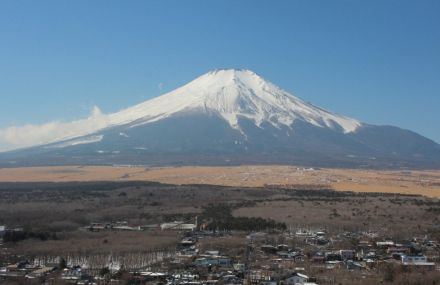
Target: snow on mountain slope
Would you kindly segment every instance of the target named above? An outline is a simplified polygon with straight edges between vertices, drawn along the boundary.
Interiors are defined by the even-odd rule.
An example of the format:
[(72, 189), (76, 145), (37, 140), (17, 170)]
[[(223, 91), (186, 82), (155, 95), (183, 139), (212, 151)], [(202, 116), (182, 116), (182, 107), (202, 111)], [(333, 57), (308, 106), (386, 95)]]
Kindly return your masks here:
[(4, 142), (14, 144), (20, 147), (40, 145), (73, 139), (91, 134), (109, 127), (129, 124), (133, 127), (192, 112), (216, 115), (228, 122), (231, 127), (240, 131), (239, 118), (246, 118), (252, 121), (257, 126), (268, 123), (277, 128), (284, 126), (292, 127), (294, 121), (299, 120), (323, 128), (327, 128), (344, 133), (353, 133), (362, 125), (359, 121), (327, 111), (307, 103), (283, 90), (249, 70), (222, 69), (209, 72), (197, 78), (191, 82), (173, 91), (131, 107), (112, 114), (104, 114), (96, 106), (89, 118), (66, 123), (60, 122), (55, 122), (42, 125), (31, 125), (0, 130), (0, 143)]
[(301, 120), (320, 127), (325, 127), (337, 130), (341, 130), (345, 133), (353, 132), (361, 125), (359, 121), (332, 113), (307, 103), (283, 90), (249, 70), (226, 69), (212, 71), (171, 92), (122, 111), (108, 115), (109, 125), (118, 125), (138, 121), (134, 126), (153, 122), (184, 112), (200, 112), (218, 114), (234, 128), (239, 129), (239, 118), (243, 117), (251, 120), (259, 127), (265, 121), (276, 127), (282, 125), (291, 126), (295, 120)]
[(102, 140), (104, 136), (102, 135), (98, 135), (94, 136), (82, 137), (79, 138), (61, 142), (45, 146), (45, 148), (61, 148), (78, 145), (85, 144), (96, 143), (102, 141)]
[(66, 123), (56, 122), (38, 126), (29, 125), (22, 127), (0, 130), (0, 146), (6, 138), (12, 138), (33, 147), (0, 153), (0, 167), (43, 165), (112, 165), (116, 164), (133, 165), (218, 165), (245, 164), (291, 164), (324, 167), (350, 167), (409, 168), (413, 167), (440, 168), (440, 145), (413, 132), (390, 126), (374, 126), (327, 111), (299, 99), (250, 71), (229, 69), (212, 71), (169, 93), (112, 114), (104, 114), (96, 107), (89, 118)]

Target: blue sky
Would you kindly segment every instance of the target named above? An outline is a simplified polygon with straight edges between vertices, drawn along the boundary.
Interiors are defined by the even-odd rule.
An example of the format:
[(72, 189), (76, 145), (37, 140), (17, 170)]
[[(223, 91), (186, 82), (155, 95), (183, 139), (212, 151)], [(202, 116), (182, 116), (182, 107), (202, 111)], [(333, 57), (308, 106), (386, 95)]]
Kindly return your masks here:
[(70, 120), (87, 117), (95, 104), (105, 113), (113, 112), (167, 92), (210, 70), (218, 68), (244, 68), (251, 69), (279, 86), (316, 105), (369, 123), (392, 125), (413, 130), (440, 143), (440, 28), (440, 1), (371, 0), (367, 1), (356, 0), (248, 1), (190, 1), (135, 1), (87, 0), (65, 1), (61, 0), (39, 1), (1, 0), (0, 5), (0, 130), (8, 127)]

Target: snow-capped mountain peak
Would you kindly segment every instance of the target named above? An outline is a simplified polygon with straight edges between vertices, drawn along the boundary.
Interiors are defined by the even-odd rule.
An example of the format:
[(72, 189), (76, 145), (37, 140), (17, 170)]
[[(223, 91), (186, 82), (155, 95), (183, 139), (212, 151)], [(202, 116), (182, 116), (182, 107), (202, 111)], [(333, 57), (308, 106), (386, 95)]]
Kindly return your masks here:
[(216, 114), (228, 122), (230, 126), (236, 129), (240, 129), (239, 118), (246, 118), (253, 121), (259, 127), (264, 121), (276, 127), (285, 126), (291, 127), (295, 120), (300, 120), (321, 127), (326, 127), (346, 133), (353, 132), (361, 125), (359, 121), (332, 113), (307, 103), (272, 84), (250, 70), (232, 69), (219, 69), (207, 73), (187, 84), (173, 91), (117, 113), (109, 114), (109, 125), (118, 125), (135, 121), (138, 122), (134, 126), (151, 123), (178, 114), (186, 112), (200, 112)]
[(279, 129), (284, 126), (290, 128), (294, 128), (294, 121), (302, 121), (318, 127), (331, 129), (341, 133), (351, 133), (357, 130), (361, 125), (359, 121), (327, 111), (305, 102), (278, 87), (250, 70), (238, 69), (219, 69), (208, 72), (185, 85), (161, 96), (146, 101), (115, 113), (107, 114), (103, 113), (95, 106), (90, 117), (70, 122), (52, 122), (41, 125), (30, 125), (0, 129), (0, 143), (12, 144), (21, 147), (49, 144), (95, 134), (95, 133), (108, 128), (125, 125), (131, 128), (156, 122), (163, 119), (195, 113), (218, 117), (227, 122), (231, 128), (237, 130), (246, 137), (246, 133), (240, 124), (245, 118), (261, 128), (268, 124)]
[(249, 70), (222, 69), (212, 71), (169, 93), (112, 114), (105, 114), (95, 107), (89, 118), (66, 123), (58, 122), (37, 126), (32, 125), (0, 130), (0, 140), (25, 142), (20, 146), (35, 146), (30, 148), (0, 154), (0, 166), (35, 165), (81, 164), (168, 165), (209, 165), (271, 163), (331, 167), (377, 167), (384, 168), (417, 167), (440, 168), (440, 145), (413, 132), (389, 126), (374, 126), (321, 109), (294, 96)]

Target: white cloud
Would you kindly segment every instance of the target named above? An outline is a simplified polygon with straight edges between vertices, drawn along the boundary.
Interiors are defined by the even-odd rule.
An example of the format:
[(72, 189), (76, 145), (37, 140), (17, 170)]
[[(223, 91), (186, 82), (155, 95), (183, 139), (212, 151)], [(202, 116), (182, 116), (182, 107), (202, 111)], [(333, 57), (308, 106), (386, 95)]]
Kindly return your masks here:
[(77, 120), (70, 122), (65, 122), (55, 121), (39, 125), (30, 124), (22, 126), (16, 126), (0, 129), (0, 151), (10, 150), (20, 148), (49, 143), (78, 136), (78, 134), (84, 135), (92, 133), (100, 129), (107, 127), (110, 123), (108, 115), (102, 113), (99, 108), (95, 106), (92, 110), (91, 114), (88, 118)]

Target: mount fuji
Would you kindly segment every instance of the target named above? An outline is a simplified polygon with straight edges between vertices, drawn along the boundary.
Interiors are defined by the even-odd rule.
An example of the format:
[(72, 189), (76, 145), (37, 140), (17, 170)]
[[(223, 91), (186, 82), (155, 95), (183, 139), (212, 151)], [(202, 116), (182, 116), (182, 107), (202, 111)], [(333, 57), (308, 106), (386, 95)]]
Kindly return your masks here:
[(91, 164), (98, 165), (128, 164), (133, 165), (199, 165), (258, 164), (291, 164), (323, 167), (440, 168), (440, 145), (413, 132), (390, 126), (375, 126), (319, 108), (292, 95), (249, 70), (222, 69), (209, 72), (176, 90), (112, 114), (104, 114), (96, 109), (92, 118), (75, 122), (77, 126), (39, 145), (0, 154), (0, 165), (6, 167), (38, 165)]

